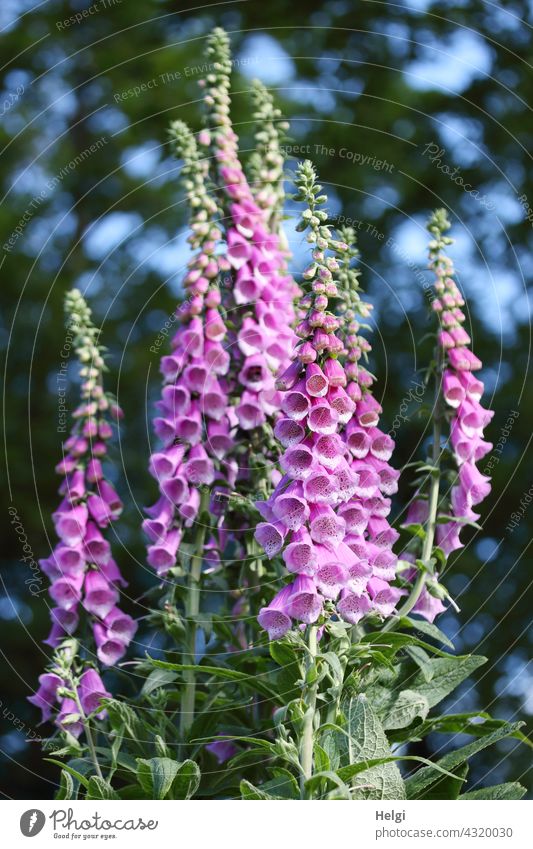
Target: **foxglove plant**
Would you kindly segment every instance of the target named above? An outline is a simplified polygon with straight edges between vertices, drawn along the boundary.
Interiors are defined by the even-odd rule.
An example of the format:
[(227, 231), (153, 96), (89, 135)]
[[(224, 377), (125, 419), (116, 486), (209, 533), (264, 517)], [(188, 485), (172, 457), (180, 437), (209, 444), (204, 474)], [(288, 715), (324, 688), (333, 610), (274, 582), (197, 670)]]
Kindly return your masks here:
[[(431, 239), (429, 246), (429, 267), (435, 275), (432, 309), (437, 318), (439, 326), (435, 354), (435, 399), (433, 411), (433, 440), (431, 461), (422, 468), (429, 473), (421, 483), (407, 511), (406, 528), (422, 529), (423, 541), (421, 546), (417, 534), (401, 557), (404, 563), (403, 577), (413, 585), (401, 613), (412, 611), (433, 622), (436, 616), (446, 610), (442, 600), (451, 600), (445, 588), (440, 583), (436, 567), (439, 559), (443, 566), (451, 552), (463, 547), (459, 534), (466, 524), (474, 524), (480, 515), (473, 510), (490, 492), (490, 479), (480, 473), (475, 464), (492, 449), (492, 444), (483, 440), (483, 430), (493, 417), (493, 412), (483, 408), (480, 403), (484, 385), (473, 373), (481, 368), (481, 363), (468, 346), (471, 340), (464, 327), (463, 298), (455, 281), (453, 261), (443, 251), (453, 240), (445, 234), (450, 227), (445, 209), (437, 209), (427, 223)], [(451, 492), (442, 488), (443, 470), (452, 481)], [(450, 469), (443, 469), (443, 450), (451, 456)]]
[(280, 219), (282, 215), (285, 196), (284, 187), (284, 166), (285, 158), (281, 147), (289, 126), (288, 122), (284, 121), (281, 111), (275, 104), (272, 95), (260, 80), (252, 80), (252, 94), (254, 105), (253, 119), (256, 125), (255, 139), (256, 149), (251, 155), (248, 164), (249, 180), (254, 197), (259, 207), (264, 210), (269, 228), (274, 232), (278, 231)]
[[(76, 755), (63, 771), (60, 798), (229, 798), (240, 792), (243, 799), (327, 799), (482, 798), (462, 791), (471, 754), (506, 737), (524, 739), (517, 724), (493, 719), (486, 713), (435, 716), (431, 710), (485, 660), (450, 654), (451, 642), (433, 623), (446, 595), (435, 570), (460, 543), (458, 533), (489, 488), (474, 464), (488, 450), (481, 431), (491, 416), (479, 403), (483, 386), (472, 375), (479, 363), (468, 349), (459, 291), (445, 253), (447, 221), (441, 210), (431, 218), (430, 265), (436, 275), (434, 309), (440, 324), (435, 365), (428, 370), (436, 379), (431, 461), (419, 464), (418, 488), (404, 529), (411, 538), (399, 560), (393, 550), (399, 535), (388, 520), (399, 474), (390, 463), (395, 445), (379, 424), (382, 410), (373, 393), (374, 378), (365, 366), (371, 347), (365, 335), (371, 308), (359, 290), (354, 230), (332, 230), (314, 169), (309, 161), (299, 166), (296, 179), (299, 200), (306, 204), (299, 227), (312, 247), (312, 261), (303, 274), (303, 293), (289, 274), (282, 231), (283, 163), (281, 141), (285, 126), (265, 87), (253, 84), (257, 148), (245, 177), (230, 117), (230, 55), (227, 34), (217, 29), (208, 38), (209, 73), (204, 83), (207, 126), (195, 139), (184, 123), (173, 122), (170, 137), (181, 161), (191, 218), (192, 259), (184, 279), (185, 296), (171, 353), (162, 358), (163, 387), (154, 428), (160, 445), (150, 458), (150, 470), (159, 487), (159, 498), (142, 525), (149, 540), (148, 559), (166, 593), (151, 622), (163, 625), (177, 643), (167, 655), (135, 661), (142, 690), (127, 702), (113, 698), (69, 631), (68, 617), (49, 639), (56, 648), (54, 663), (32, 700), (50, 717), (57, 703), (67, 744), (56, 756)], [(103, 365), (95, 331), (83, 335), (86, 399), (65, 462), (65, 500), (56, 518), (62, 548), (76, 549), (78, 526), (83, 526), (83, 549), (93, 552), (80, 584), (77, 613), (87, 609), (95, 626), (109, 595), (86, 582), (85, 573), (101, 571), (105, 553), (89, 522), (99, 531), (117, 499), (103, 485), (103, 470), (97, 461), (108, 432), (99, 420), (108, 409), (98, 382)], [(432, 762), (408, 747), (432, 732), (475, 735), (475, 741)], [(524, 788), (512, 783), (487, 791), (487, 798), (520, 798)], [(77, 599), (77, 583), (71, 580), (57, 598)], [(402, 761), (420, 768), (408, 775), (399, 771)], [(284, 586), (272, 600), (269, 588), (281, 579)], [(85, 446), (99, 445), (85, 466)], [(66, 558), (66, 569), (77, 575), (77, 561)], [(176, 760), (185, 747), (194, 760)], [(228, 615), (223, 600), (228, 594), (234, 604)], [(85, 748), (75, 738), (85, 732)]]
[[(99, 342), (99, 331), (93, 323), (90, 309), (80, 292), (75, 289), (66, 295), (65, 307), (68, 318), (68, 328), (81, 368), (81, 403), (73, 413), (74, 422), (71, 433), (64, 445), (64, 457), (55, 469), (63, 478), (59, 491), (63, 498), (52, 518), (59, 541), (49, 557), (38, 562), (51, 583), (49, 593), (55, 605), (51, 610), (52, 627), (45, 643), (61, 653), (65, 641), (69, 645), (67, 669), (72, 669), (74, 636), (82, 632), (82, 620), (92, 628), (94, 650), (89, 644), (82, 647), (89, 662), (95, 654), (102, 666), (111, 667), (122, 658), (137, 629), (137, 623), (119, 608), (120, 588), (127, 585), (112, 554), (111, 547), (104, 534), (122, 513), (122, 504), (102, 465), (113, 430), (111, 422), (122, 417), (122, 412), (110, 394), (104, 390), (103, 376), (105, 369), (103, 349)], [(61, 695), (67, 682), (55, 671), (41, 676), (39, 690), (30, 700), (42, 709), (43, 721), (50, 718), (53, 704), (59, 701), (60, 709), (55, 722), (77, 736), (82, 730), (82, 722), (68, 720), (73, 712), (78, 717), (79, 711), (74, 708), (77, 698)], [(85, 695), (89, 686), (103, 694), (107, 693), (95, 669), (88, 667), (80, 677), (81, 704), (87, 707)]]
[[(227, 380), (230, 358), (223, 345), (227, 332), (220, 310), (221, 297), (218, 282), (220, 273), (227, 270), (227, 260), (216, 250), (222, 234), (216, 222), (217, 204), (208, 191), (207, 178), (208, 161), (201, 157), (194, 136), (184, 123), (176, 120), (171, 127), (171, 136), (176, 154), (183, 159), (182, 172), (192, 217), (189, 241), (194, 253), (184, 280), (185, 301), (176, 311), (181, 324), (172, 340), (172, 353), (162, 357), (163, 391), (158, 405), (161, 416), (154, 418), (154, 430), (163, 445), (150, 456), (150, 472), (159, 484), (160, 498), (149, 510), (142, 527), (149, 539), (148, 562), (162, 579), (176, 566), (179, 548), (189, 546), (191, 554), (188, 564), (188, 587), (185, 600), (185, 640), (184, 663), (194, 664), (196, 657), (197, 618), (200, 608), (202, 564), (207, 546), (216, 552), (219, 542), (211, 535), (207, 538), (206, 513), (216, 514), (221, 487), (234, 481), (235, 471), (231, 463), (233, 416), (228, 404)], [(193, 720), (196, 683), (194, 673), (188, 672), (182, 707), (182, 732), (186, 732)]]
[[(390, 548), (399, 535), (387, 524), (390, 502), (387, 496), (396, 491), (398, 474), (388, 463), (394, 446), (392, 440), (378, 429), (380, 406), (370, 392), (371, 376), (358, 360), (370, 347), (360, 332), (359, 319), (370, 311), (353, 288), (357, 278), (351, 266), (353, 252), (345, 241), (333, 238), (325, 209), (313, 166), (307, 161), (299, 166), (295, 184), (307, 206), (302, 215), (302, 229), (309, 229), (308, 240), (313, 246), (313, 261), (302, 274), (312, 290), (302, 299), (308, 313), (296, 330), (299, 340), (291, 364), (278, 379), (283, 415), (276, 424), (275, 433), (284, 449), (280, 462), (283, 476), (268, 500), (257, 505), (265, 520), (256, 527), (256, 538), (269, 558), (281, 554), (288, 571), (296, 577), (259, 613), (259, 621), (273, 640), (285, 636), (293, 620), (312, 626), (326, 610), (355, 625), (369, 612), (386, 617), (393, 611), (402, 591), (389, 585), (395, 578), (397, 558)], [(336, 317), (331, 305), (342, 298), (345, 310)], [(339, 278), (348, 287), (346, 292), (339, 291)]]
[(160, 500), (147, 511), (149, 516), (142, 524), (151, 544), (148, 549), (148, 562), (161, 578), (176, 564), (178, 549), (186, 529), (192, 528), (198, 516), (204, 490), (204, 509), (208, 506), (207, 487), (214, 485), (216, 475), (224, 477), (225, 459), (232, 447), (231, 429), (225, 380), (229, 367), (229, 355), (222, 344), (226, 336), (226, 327), (219, 309), (221, 297), (218, 282), (219, 273), (226, 268), (225, 258), (215, 253), (222, 233), (216, 223), (217, 207), (206, 186), (207, 162), (200, 157), (195, 139), (186, 125), (177, 120), (170, 128), (176, 155), (183, 159), (183, 174), (192, 217), (189, 241), (195, 252), (184, 279), (185, 299), (176, 312), (180, 325), (172, 340), (172, 352), (161, 359), (163, 386), (161, 398), (157, 405), (160, 413), (154, 420), (154, 430), (162, 445), (150, 457), (150, 472), (159, 484)]
[(229, 309), (235, 308), (235, 345), (232, 352), (237, 378), (235, 413), (241, 430), (249, 431), (259, 428), (276, 416), (279, 409), (279, 394), (276, 389), (274, 375), (287, 366), (295, 337), (291, 328), (295, 318), (293, 301), (298, 291), (293, 279), (287, 274), (285, 257), (276, 234), (269, 229), (269, 213), (255, 199), (239, 158), (238, 139), (232, 127), (230, 115), (230, 84), (231, 60), (228, 36), (223, 30), (215, 29), (208, 38), (207, 58), (213, 68), (203, 83), (208, 125), (208, 137), (214, 160), (214, 179), (219, 187), (221, 205), (225, 214), (227, 255), (233, 274), (232, 286), (229, 295)]

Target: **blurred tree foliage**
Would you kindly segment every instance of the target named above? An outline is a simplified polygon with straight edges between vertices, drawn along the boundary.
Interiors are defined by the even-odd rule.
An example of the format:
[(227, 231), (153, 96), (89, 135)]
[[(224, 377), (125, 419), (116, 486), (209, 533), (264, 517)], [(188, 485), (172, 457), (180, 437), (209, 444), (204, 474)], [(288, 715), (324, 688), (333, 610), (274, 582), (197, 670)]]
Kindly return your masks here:
[[(145, 469), (150, 437), (146, 414), (158, 382), (157, 336), (174, 309), (185, 259), (183, 196), (177, 189), (178, 166), (165, 144), (168, 120), (181, 118), (200, 128), (198, 77), (202, 72), (205, 33), (215, 24), (230, 31), (235, 52), (234, 117), (244, 151), (251, 147), (249, 78), (259, 75), (274, 91), (291, 123), (292, 152), (313, 157), (335, 210), (357, 222), (365, 284), (377, 309), (374, 359), (390, 427), (400, 409), (407, 418), (396, 431), (399, 466), (425, 443), (416, 400), (404, 401), (419, 380), (426, 350), (420, 341), (428, 326), (424, 289), (424, 221), (431, 207), (447, 205), (457, 239), (454, 254), (469, 303), (472, 335), (496, 414), (488, 437), (502, 449), (494, 455), (494, 493), (483, 511), (485, 526), (452, 561), (447, 583), (462, 609), (441, 621), (461, 650), (486, 654), (491, 660), (453, 709), (486, 709), (509, 720), (533, 712), (529, 663), (531, 639), (528, 512), (511, 533), (506, 526), (532, 484), (528, 461), (531, 433), (528, 382), (530, 335), (526, 285), (533, 266), (527, 204), (533, 205), (531, 5), (525, 0), (500, 3), (356, 0), (307, 0), (306, 4), (225, 2), (197, 10), (169, 0), (76, 2), (4, 0), (0, 14), (4, 42), (0, 98), (3, 202), (0, 207), (2, 297), (6, 299), (0, 334), (6, 354), (5, 430), (8, 484), (3, 487), (4, 513), (14, 504), (35, 558), (47, 555), (50, 514), (58, 500), (53, 466), (61, 454), (58, 408), (63, 343), (62, 299), (73, 284), (87, 291), (111, 354), (110, 383), (126, 412), (116, 458), (128, 507), (116, 549), (122, 570), (130, 575), (130, 611), (142, 616), (144, 603), (134, 601), (151, 583), (138, 530), (140, 508), (156, 495)], [(38, 717), (25, 701), (46, 659), (40, 644), (47, 631), (47, 593), (32, 598), (25, 583), (29, 569), (13, 526), (8, 523), (3, 550), (2, 646), (5, 660), (0, 746), (11, 765), (6, 793), (15, 798), (50, 797), (56, 772), (43, 764), (38, 744), (25, 744)], [(477, 761), (477, 780), (490, 768), (491, 784), (511, 778), (525, 781), (531, 755), (523, 746), (510, 754), (502, 747), (500, 763)], [(75, 384), (68, 383), (66, 407), (75, 404)], [(299, 237), (288, 231), (298, 258)], [(409, 497), (407, 475), (401, 498)]]

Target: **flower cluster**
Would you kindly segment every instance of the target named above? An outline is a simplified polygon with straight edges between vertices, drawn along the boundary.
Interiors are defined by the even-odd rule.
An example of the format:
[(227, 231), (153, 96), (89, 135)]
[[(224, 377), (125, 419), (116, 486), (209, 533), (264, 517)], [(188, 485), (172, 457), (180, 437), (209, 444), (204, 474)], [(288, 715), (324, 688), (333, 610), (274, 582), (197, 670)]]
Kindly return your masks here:
[[(98, 719), (104, 719), (106, 715), (105, 708), (101, 708), (101, 699), (110, 698), (111, 694), (107, 691), (99, 674), (94, 668), (88, 667), (82, 673), (77, 680), (71, 678), (68, 670), (59, 669), (53, 672), (43, 674), (39, 678), (39, 687), (36, 693), (27, 699), (41, 710), (43, 722), (51, 720), (56, 704), (60, 706), (54, 721), (58, 726), (77, 738), (86, 727), (87, 715), (93, 715)], [(66, 665), (61, 660), (60, 665)]]
[(122, 503), (111, 483), (107, 482), (101, 460), (107, 454), (107, 443), (113, 433), (110, 418), (121, 418), (122, 412), (103, 388), (104, 359), (98, 341), (98, 331), (92, 323), (90, 310), (78, 290), (72, 290), (66, 298), (66, 310), (70, 318), (69, 331), (73, 333), (77, 355), (81, 363), (82, 401), (73, 414), (75, 421), (71, 434), (64, 444), (65, 455), (55, 470), (64, 477), (59, 492), (64, 497), (52, 518), (59, 541), (49, 557), (38, 562), (51, 582), (49, 593), (56, 606), (51, 610), (52, 628), (46, 643), (55, 648), (65, 636), (74, 634), (78, 626), (81, 608), (90, 614), (98, 659), (106, 666), (114, 665), (123, 655), (136, 630), (136, 622), (118, 608), (119, 587), (128, 586), (112, 556), (111, 546), (102, 533), (122, 513)]
[(256, 150), (251, 154), (248, 166), (249, 179), (256, 202), (265, 212), (271, 229), (275, 231), (276, 219), (281, 214), (284, 200), (284, 156), (281, 146), (289, 124), (284, 120), (280, 109), (276, 107), (272, 97), (264, 85), (258, 80), (252, 80), (252, 95), (255, 107), (253, 117), (257, 127), (255, 135)]
[[(177, 312), (181, 324), (172, 340), (172, 353), (161, 358), (164, 385), (158, 406), (160, 415), (154, 419), (154, 429), (163, 446), (150, 457), (150, 472), (158, 482), (161, 495), (157, 503), (146, 511), (149, 517), (143, 523), (143, 528), (150, 541), (147, 560), (160, 577), (174, 566), (184, 528), (192, 527), (199, 512), (202, 487), (213, 486), (216, 476), (230, 480), (235, 471), (226, 459), (233, 446), (226, 380), (231, 359), (223, 344), (227, 331), (220, 309), (221, 296), (218, 284), (219, 274), (229, 269), (226, 258), (215, 252), (222, 235), (216, 223), (217, 206), (207, 187), (207, 160), (201, 158), (194, 138), (189, 128), (178, 120), (170, 128), (177, 155), (183, 159), (183, 172), (189, 202), (192, 212), (190, 243), (195, 252), (184, 281), (187, 296)], [(216, 499), (217, 491), (214, 487), (211, 498)]]
[(355, 625), (366, 613), (389, 616), (403, 591), (389, 585), (396, 575), (396, 557), (390, 549), (397, 536), (386, 521), (390, 506), (389, 495), (396, 491), (398, 474), (389, 464), (394, 442), (378, 428), (380, 406), (370, 392), (371, 376), (358, 362), (369, 345), (359, 333), (356, 308), (363, 316), (368, 307), (349, 295), (341, 319), (330, 308), (330, 302), (339, 298), (337, 279), (354, 283), (356, 275), (350, 273), (351, 250), (347, 243), (332, 237), (325, 210), (318, 209), (327, 199), (320, 195), (313, 166), (308, 161), (299, 166), (296, 182), (302, 200), (307, 201), (300, 230), (309, 228), (308, 241), (314, 246), (312, 263), (302, 275), (312, 289), (301, 301), (308, 313), (295, 329), (300, 340), (293, 361), (278, 380), (283, 415), (275, 425), (275, 434), (285, 450), (280, 461), (284, 474), (268, 500), (257, 505), (265, 521), (256, 527), (256, 539), (270, 558), (281, 552), (288, 571), (297, 576), (294, 582), (284, 587), (259, 615), (259, 622), (274, 640), (288, 632), (293, 619), (306, 624), (317, 622), (326, 601), (335, 602), (334, 611), (344, 620)]
[(451, 412), (450, 423), (450, 442), (458, 469), (458, 479), (451, 491), (451, 514), (457, 521), (437, 524), (437, 542), (447, 555), (462, 546), (459, 535), (464, 522), (475, 522), (480, 516), (472, 509), (486, 498), (490, 491), (490, 479), (482, 474), (475, 465), (492, 449), (492, 444), (483, 440), (484, 430), (495, 413), (482, 407), (480, 402), (485, 386), (473, 373), (481, 368), (482, 364), (469, 347), (471, 340), (464, 326), (465, 316), (461, 309), (465, 303), (454, 279), (453, 262), (441, 249), (452, 240), (442, 235), (450, 226), (444, 210), (437, 210), (430, 221), (428, 230), (434, 235), (430, 247), (430, 265), (436, 276), (434, 287), (436, 295), (432, 305), (438, 316), (440, 326), (439, 343), (444, 353), (444, 366), (442, 376), (442, 392), (446, 405)]
[[(123, 413), (103, 387), (104, 358), (98, 340), (99, 332), (91, 321), (91, 312), (79, 291), (73, 289), (66, 297), (66, 311), (69, 318), (68, 326), (81, 366), (81, 403), (73, 413), (74, 423), (71, 434), (64, 444), (64, 457), (55, 469), (64, 477), (59, 491), (63, 499), (52, 517), (59, 541), (48, 558), (38, 561), (51, 583), (49, 593), (55, 605), (51, 610), (52, 627), (45, 643), (56, 649), (76, 633), (83, 610), (89, 617), (98, 659), (104, 666), (114, 665), (124, 654), (137, 628), (136, 622), (118, 607), (120, 588), (127, 585), (112, 554), (110, 544), (104, 535), (105, 530), (121, 515), (122, 503), (111, 483), (106, 478), (102, 461), (107, 453), (107, 444), (113, 432), (111, 420), (120, 418)], [(39, 691), (29, 700), (43, 708), (43, 720), (48, 718), (60, 684), (57, 675), (47, 673), (40, 677)], [(96, 680), (94, 670), (88, 670), (82, 684), (83, 694)], [(61, 698), (59, 722), (69, 713), (71, 699)]]
[(227, 215), (226, 229), (227, 259), (233, 270), (234, 282), (229, 297), (229, 308), (237, 310), (235, 355), (238, 398), (235, 411), (239, 426), (246, 431), (259, 427), (278, 413), (280, 397), (275, 385), (274, 375), (287, 366), (296, 339), (291, 328), (295, 318), (293, 302), (299, 291), (286, 269), (286, 262), (277, 233), (269, 229), (267, 211), (255, 200), (239, 158), (238, 139), (231, 125), (229, 86), (231, 63), (228, 38), (223, 30), (215, 29), (208, 38), (207, 57), (213, 69), (204, 82), (210, 130), (205, 133), (214, 153), (216, 179), (221, 191), (224, 210)]

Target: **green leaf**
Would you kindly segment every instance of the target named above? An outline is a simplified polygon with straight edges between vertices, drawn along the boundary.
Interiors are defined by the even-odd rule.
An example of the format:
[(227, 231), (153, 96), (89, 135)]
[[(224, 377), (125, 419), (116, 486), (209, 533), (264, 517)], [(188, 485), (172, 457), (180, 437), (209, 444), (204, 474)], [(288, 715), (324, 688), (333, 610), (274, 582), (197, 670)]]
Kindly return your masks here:
[(406, 531), (410, 534), (424, 540), (426, 536), (426, 532), (423, 525), (419, 523), (414, 523), (406, 525), (401, 525), (402, 529)]
[(412, 680), (411, 689), (426, 697), (430, 708), (439, 703), (475, 670), (486, 662), (486, 657), (472, 655), (450, 657), (445, 658), (435, 658), (430, 661), (433, 672), (432, 679), (428, 682), (422, 674), (418, 673)]
[(328, 781), (335, 789), (335, 798), (347, 800), (353, 798), (349, 786), (340, 778), (338, 774), (333, 771), (325, 771), (315, 774), (305, 782), (306, 790), (310, 792), (322, 789), (323, 783)]
[(164, 799), (167, 795), (177, 774), (179, 766), (178, 762), (168, 758), (157, 758), (145, 759), (137, 758), (137, 778), (142, 788), (148, 795), (150, 799), (160, 800)]
[(157, 660), (149, 657), (150, 662), (157, 668), (173, 670), (177, 672), (188, 671), (193, 671), (220, 678), (230, 681), (240, 682), (243, 686), (247, 686), (251, 688), (255, 691), (265, 693), (269, 696), (275, 695), (275, 692), (265, 683), (261, 681), (259, 675), (251, 675), (230, 668), (193, 664), (186, 664), (174, 663)]
[(453, 644), (448, 638), (437, 626), (422, 619), (418, 620), (415, 620), (408, 617), (403, 617), (399, 620), (398, 627), (401, 628), (406, 628), (421, 632), (427, 636), (431, 637), (442, 644), (447, 646), (452, 649), (454, 648)]
[(430, 658), (424, 649), (417, 645), (413, 645), (406, 648), (407, 653), (420, 669), (424, 680), (428, 683), (433, 679), (433, 669)]
[[(507, 737), (512, 736), (524, 723), (520, 722), (506, 725), (496, 731), (444, 756), (436, 762), (435, 766), (439, 766), (447, 770), (454, 770), (480, 751)], [(406, 780), (407, 798), (422, 798), (426, 788), (435, 782), (439, 777), (433, 766), (422, 769)]]
[(298, 799), (300, 796), (298, 785), (293, 775), (286, 770), (275, 768), (273, 771), (274, 777), (261, 785), (260, 789), (262, 793), (267, 793), (271, 799)]
[[(391, 757), (391, 752), (384, 729), (371, 705), (365, 695), (360, 695), (344, 702), (340, 707), (345, 717), (346, 725), (341, 734), (336, 735), (336, 742), (340, 757), (340, 767), (372, 760)], [(393, 763), (386, 763), (370, 768), (365, 779), (365, 788), (354, 788), (351, 798), (368, 799), (390, 799), (399, 800), (405, 798), (404, 784), (397, 766)]]
[(89, 785), (89, 780), (83, 775), (75, 769), (70, 766), (52, 758), (44, 758), (44, 760), (53, 764), (59, 767), (67, 772), (74, 778), (87, 790)]
[(178, 768), (177, 773), (172, 785), (172, 793), (175, 799), (190, 799), (197, 791), (200, 783), (201, 775), (198, 765), (193, 761), (188, 759), (178, 764)]
[(422, 797), (425, 800), (453, 800), (457, 799), (466, 779), (469, 769), (468, 763), (463, 763), (454, 769), (451, 777), (450, 775), (444, 777), (440, 776), (424, 793)]
[(75, 784), (71, 774), (62, 768), (60, 778), (60, 784), (59, 789), (55, 796), (55, 800), (71, 800), (77, 798), (77, 784)]
[(314, 743), (314, 767), (317, 772), (327, 772), (331, 770), (331, 764), (330, 759), (327, 753), (324, 748), (317, 743)]
[(88, 788), (86, 795), (86, 799), (91, 800), (113, 800), (120, 799), (120, 797), (108, 782), (98, 776), (92, 776), (89, 780)]
[[(412, 740), (419, 740), (432, 732), (455, 734), (462, 733), (477, 737), (485, 736), (500, 728), (507, 726), (507, 720), (493, 719), (487, 712), (468, 712), (427, 718), (424, 722), (419, 723), (413, 727), (407, 729), (405, 733), (395, 733), (393, 737), (395, 742), (406, 742)], [(520, 731), (516, 730), (511, 736), (532, 747), (532, 741)]]
[(240, 789), (242, 800), (269, 800), (275, 798), (268, 793), (253, 785), (248, 781), (243, 779), (240, 783)]
[(359, 646), (353, 647), (357, 650), (362, 646), (369, 644), (373, 647), (380, 648), (382, 652), (391, 651), (395, 655), (400, 649), (412, 646), (417, 646), (422, 649), (435, 655), (446, 658), (451, 658), (450, 654), (422, 640), (413, 634), (409, 634), (394, 632), (383, 633), (378, 631), (369, 633), (363, 637)]
[(119, 734), (126, 730), (129, 737), (135, 740), (142, 739), (142, 725), (134, 710), (128, 705), (123, 702), (113, 699), (105, 700), (103, 702), (108, 712), (110, 723), (113, 730)]
[(415, 690), (407, 689), (401, 691), (388, 708), (383, 717), (383, 726), (385, 730), (399, 729), (407, 727), (411, 724), (416, 717), (420, 717), (424, 720), (429, 711), (429, 704), (427, 698), (422, 694)]
[(385, 758), (374, 759), (360, 763), (340, 768), (337, 774), (343, 781), (348, 781), (357, 775), (377, 765), (392, 763), (399, 761), (416, 762), (424, 764), (438, 770), (440, 774), (451, 778), (455, 778), (454, 774), (437, 766), (427, 759), (420, 756), (411, 756), (391, 755)]
[(520, 800), (528, 790), (517, 782), (509, 782), (468, 792), (459, 796), (458, 800)]
[(141, 696), (147, 696), (155, 690), (175, 681), (178, 677), (177, 673), (166, 669), (154, 669), (149, 674), (141, 690)]

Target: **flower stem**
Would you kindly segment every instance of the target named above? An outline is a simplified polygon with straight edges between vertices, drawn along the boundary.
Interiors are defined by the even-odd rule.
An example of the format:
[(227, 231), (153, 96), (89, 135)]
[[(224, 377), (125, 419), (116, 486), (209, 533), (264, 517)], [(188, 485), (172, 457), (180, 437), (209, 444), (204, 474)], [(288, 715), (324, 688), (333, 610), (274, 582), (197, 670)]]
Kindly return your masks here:
[[(201, 518), (209, 506), (209, 490), (203, 489), (198, 516), (196, 534), (194, 544), (194, 553), (191, 558), (185, 607), (185, 644), (182, 659), (183, 664), (194, 665), (196, 660), (197, 617), (200, 610), (200, 604), (201, 590), (200, 585), (204, 546), (207, 529)], [(194, 670), (184, 670), (184, 677), (185, 685), (181, 707), (180, 722), (180, 729), (183, 740), (194, 721), (196, 689), (196, 675)]]
[(75, 698), (75, 701), (84, 729), (86, 735), (87, 743), (91, 758), (93, 762), (97, 776), (103, 781), (104, 780), (98, 759), (91, 729), (85, 713), (82, 706), (77, 689), (71, 676), (68, 680)]
[(436, 353), (437, 366), (435, 380), (435, 398), (433, 412), (433, 431), (432, 464), (435, 470), (431, 472), (431, 478), (428, 497), (428, 517), (425, 524), (425, 535), (421, 557), (426, 566), (425, 570), (420, 571), (409, 595), (405, 602), (399, 609), (396, 617), (390, 619), (382, 626), (382, 631), (385, 632), (393, 629), (401, 617), (406, 616), (412, 610), (419, 598), (426, 583), (430, 560), (434, 545), (439, 497), (440, 479), (440, 456), (441, 450), (440, 446), (442, 413), (441, 406), (441, 388), (440, 384), (442, 357), (440, 346), (437, 346)]
[[(312, 777), (313, 767), (313, 747), (314, 725), (318, 686), (315, 666), (317, 650), (317, 626), (311, 625), (308, 630), (308, 651), (305, 664), (305, 685), (304, 698), (305, 712), (303, 720), (303, 727), (300, 746), (300, 763), (302, 771), (300, 778), (300, 792), (302, 800), (308, 797), (305, 785), (307, 780)], [(308, 684), (307, 679), (312, 669), (314, 679)]]

